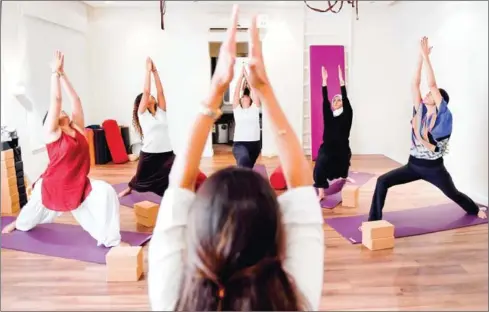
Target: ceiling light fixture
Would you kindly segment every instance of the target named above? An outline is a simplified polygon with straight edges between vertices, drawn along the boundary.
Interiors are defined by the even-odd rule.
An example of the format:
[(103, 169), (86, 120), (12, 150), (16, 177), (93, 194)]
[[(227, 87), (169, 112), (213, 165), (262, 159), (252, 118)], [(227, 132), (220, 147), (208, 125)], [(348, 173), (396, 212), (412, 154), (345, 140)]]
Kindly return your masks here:
[[(311, 6), (307, 3), (307, 0), (304, 0), (304, 2), (308, 8), (316, 12), (324, 13), (329, 12), (335, 13), (335, 14), (340, 12), (343, 7), (344, 2), (348, 3), (346, 4), (351, 4), (352, 8), (356, 8), (356, 18), (358, 21), (358, 0), (339, 0), (333, 1), (327, 0), (328, 7), (325, 9), (321, 9), (315, 8)], [(335, 6), (339, 3), (339, 8), (335, 10)]]

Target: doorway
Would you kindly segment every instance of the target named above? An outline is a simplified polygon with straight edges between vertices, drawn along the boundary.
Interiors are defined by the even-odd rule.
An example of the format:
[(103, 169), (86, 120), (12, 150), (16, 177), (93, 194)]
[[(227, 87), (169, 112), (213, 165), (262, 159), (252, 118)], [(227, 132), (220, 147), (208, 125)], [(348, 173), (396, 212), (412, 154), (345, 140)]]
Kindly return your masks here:
[[(237, 42), (237, 57), (234, 72), (234, 77), (230, 84), (228, 90), (224, 93), (223, 100), (221, 107), (223, 114), (214, 124), (212, 132), (212, 140), (214, 155), (231, 155), (233, 142), (235, 125), (233, 113), (233, 98), (234, 92), (243, 64), (247, 64), (248, 60), (248, 42)], [(211, 78), (214, 73), (218, 58), (218, 57), (222, 42), (209, 42), (209, 50), (211, 70)], [(261, 124), (261, 113), (260, 115), (260, 126)]]

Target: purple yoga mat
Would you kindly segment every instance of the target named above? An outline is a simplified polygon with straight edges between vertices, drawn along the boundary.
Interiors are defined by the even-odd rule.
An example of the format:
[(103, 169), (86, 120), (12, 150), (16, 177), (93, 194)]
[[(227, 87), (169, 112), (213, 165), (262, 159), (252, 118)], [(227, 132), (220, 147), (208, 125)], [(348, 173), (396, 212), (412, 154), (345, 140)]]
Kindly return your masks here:
[[(54, 223), (42, 224), (27, 232), (17, 231), (7, 234), (2, 234), (1, 239), (1, 248), (10, 249), (49, 256), (101, 264), (105, 264), (105, 257), (110, 248), (101, 246), (97, 246), (97, 242), (85, 231), (80, 226), (74, 225)], [(140, 246), (149, 241), (151, 237), (151, 233), (139, 233), (135, 232), (121, 231), (122, 241), (134, 246)], [(14, 217), (1, 217), (1, 223), (2, 229), (14, 220)]]
[(324, 126), (323, 121), (322, 102), (322, 81), (321, 66), (324, 66), (328, 72), (328, 94), (330, 101), (334, 95), (341, 93), (339, 82), (338, 71), (338, 65), (340, 65), (343, 71), (343, 75), (346, 79), (344, 72), (345, 68), (345, 59), (344, 46), (330, 46), (322, 45), (320, 46), (310, 46), (310, 80), (311, 118), (311, 137), (312, 157), (313, 161), (317, 158), (319, 147), (322, 142), (322, 138)]
[[(438, 205), (392, 212), (384, 212), (383, 218), (393, 224), (395, 228), (395, 237), (397, 238), (431, 233), (487, 223), (488, 219), (481, 219), (475, 216), (467, 215), (464, 210), (454, 203)], [(362, 242), (362, 234), (358, 229), (363, 222), (367, 221), (368, 215), (358, 215), (360, 216), (342, 217), (326, 219), (325, 222), (354, 245)]]
[[(120, 204), (129, 208), (133, 208), (134, 204), (144, 201), (149, 201), (157, 204), (161, 204), (162, 197), (152, 192), (145, 192), (141, 193), (133, 190), (130, 194), (123, 197), (119, 199)], [(121, 183), (113, 185), (113, 186), (117, 193), (121, 192), (128, 187), (128, 183)]]
[(353, 183), (347, 182), (343, 179), (339, 179), (332, 182), (329, 188), (325, 190), (326, 199), (323, 199), (320, 204), (322, 208), (330, 209), (334, 208), (339, 205), (342, 201), (341, 194), (342, 187), (346, 184), (351, 184), (361, 186), (367, 183), (375, 175), (370, 173), (352, 171), (349, 173), (349, 177), (356, 181)]
[[(133, 190), (130, 194), (123, 197), (119, 199), (121, 205), (128, 207), (133, 208), (134, 204), (144, 201), (149, 201), (157, 204), (161, 204), (162, 197), (152, 192), (145, 192), (141, 193)], [(268, 180), (268, 176), (267, 171), (265, 166), (260, 164), (256, 164), (254, 168), (255, 171), (261, 174)], [(117, 193), (119, 193), (126, 189), (129, 183), (120, 183), (113, 186)]]

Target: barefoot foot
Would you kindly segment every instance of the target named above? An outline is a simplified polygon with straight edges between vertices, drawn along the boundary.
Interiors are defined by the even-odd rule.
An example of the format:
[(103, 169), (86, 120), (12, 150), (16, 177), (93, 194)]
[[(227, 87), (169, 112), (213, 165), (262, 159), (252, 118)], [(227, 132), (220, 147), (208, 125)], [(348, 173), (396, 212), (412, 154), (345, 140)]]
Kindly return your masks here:
[(124, 242), (120, 241), (122, 242), (117, 246), (120, 247), (130, 247), (132, 246), (128, 243)]
[(325, 193), (323, 188), (319, 188), (317, 189), (318, 191), (318, 201), (322, 201), (325, 197)]
[(132, 189), (130, 188), (126, 188), (126, 189), (118, 194), (118, 197), (121, 198), (125, 196), (130, 194), (132, 191)]
[(3, 231), (2, 229), (2, 234), (7, 234), (12, 232), (16, 229), (16, 225), (15, 222), (13, 222), (4, 227)]
[(477, 214), (478, 218), (485, 219), (487, 218), (486, 212), (482, 210), (479, 210), (478, 215)]

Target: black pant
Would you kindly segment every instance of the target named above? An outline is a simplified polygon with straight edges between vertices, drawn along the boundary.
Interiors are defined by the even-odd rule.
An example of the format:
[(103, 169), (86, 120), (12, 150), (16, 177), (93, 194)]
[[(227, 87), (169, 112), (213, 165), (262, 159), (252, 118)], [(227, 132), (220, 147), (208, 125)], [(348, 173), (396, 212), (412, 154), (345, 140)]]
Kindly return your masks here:
[(261, 141), (253, 141), (251, 142), (234, 142), (233, 147), (233, 154), (235, 158), (238, 167), (243, 167), (252, 169), (253, 168), (258, 157), (261, 151)]
[(316, 160), (313, 173), (314, 187), (319, 188), (329, 188), (329, 180), (340, 178), (348, 178), (351, 156), (351, 152), (349, 148), (341, 149), (336, 149), (332, 148), (326, 149), (325, 147), (321, 146), (319, 150), (317, 159)]
[(388, 189), (393, 186), (404, 184), (418, 180), (423, 180), (432, 184), (438, 188), (448, 197), (456, 203), (469, 214), (474, 215), (478, 215), (479, 208), (475, 202), (466, 195), (457, 190), (449, 173), (446, 169), (443, 163), (433, 166), (426, 167), (409, 163), (404, 166), (391, 171), (379, 177), (377, 181), (375, 190), (371, 205), (368, 221), (382, 220), (382, 211), (387, 193)]

